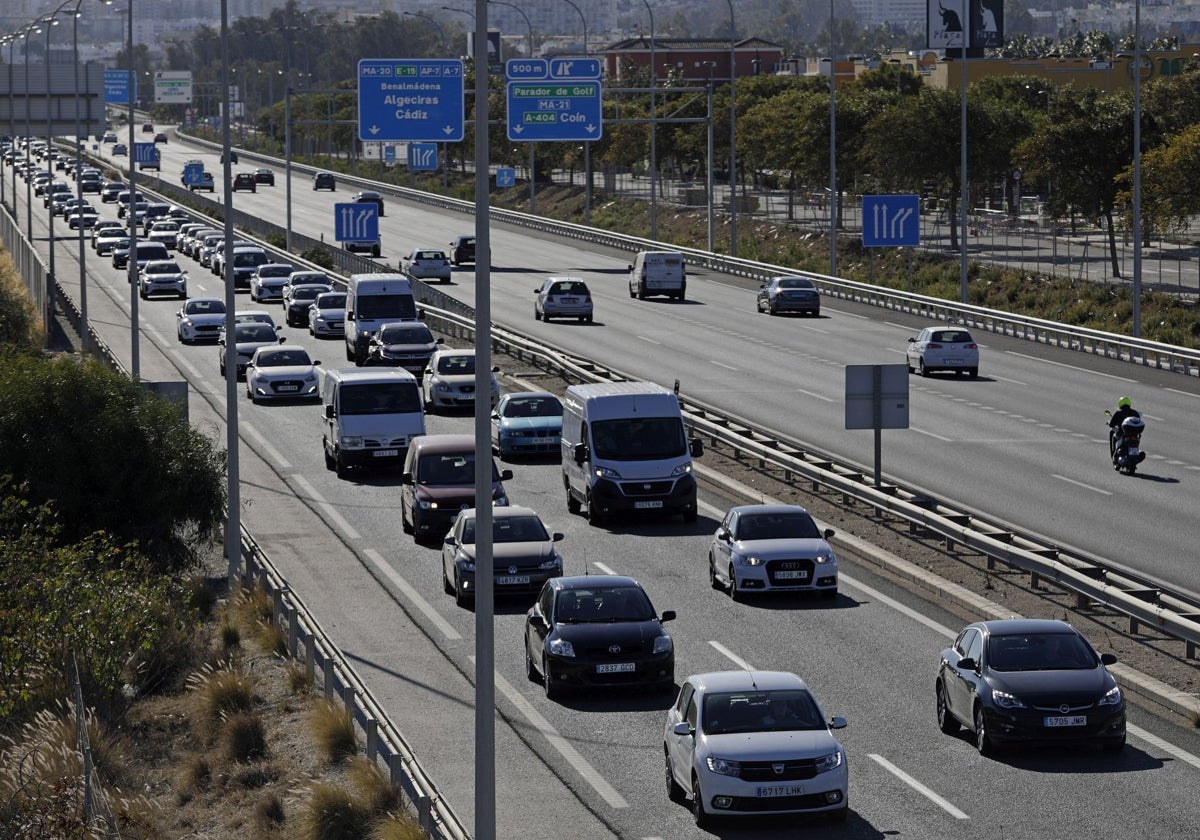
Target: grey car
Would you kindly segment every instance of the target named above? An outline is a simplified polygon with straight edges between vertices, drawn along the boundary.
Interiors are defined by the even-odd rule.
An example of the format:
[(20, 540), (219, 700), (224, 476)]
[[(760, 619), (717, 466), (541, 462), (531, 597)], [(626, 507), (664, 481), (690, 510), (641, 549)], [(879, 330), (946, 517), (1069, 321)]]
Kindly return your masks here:
[(552, 277), (546, 279), (540, 287), (534, 290), (535, 296), (534, 315), (536, 320), (548, 321), (552, 318), (561, 318), (576, 319), (581, 322), (591, 323), (593, 319), (593, 304), (590, 290), (582, 279), (571, 277)]
[(808, 278), (793, 276), (778, 276), (770, 279), (759, 288), (756, 300), (757, 311), (774, 315), (791, 312), (816, 316), (820, 315), (820, 298), (814, 283)]

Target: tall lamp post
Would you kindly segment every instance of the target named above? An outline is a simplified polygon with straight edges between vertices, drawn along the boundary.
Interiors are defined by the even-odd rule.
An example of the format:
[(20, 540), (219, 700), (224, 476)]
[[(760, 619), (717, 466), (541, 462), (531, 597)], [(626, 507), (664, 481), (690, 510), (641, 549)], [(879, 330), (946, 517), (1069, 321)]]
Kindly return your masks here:
[(737, 257), (737, 215), (736, 176), (736, 49), (736, 26), (734, 8), (732, 0), (726, 0), (730, 15), (730, 154), (729, 163), (731, 244), (730, 253), (732, 257)]
[(713, 72), (716, 66), (716, 61), (707, 61), (708, 74), (707, 97), (707, 156), (708, 166), (706, 187), (708, 204), (707, 249), (711, 253), (714, 247), (714, 191), (715, 187), (713, 170), (714, 150), (713, 103)]
[[(590, 151), (591, 141), (584, 141), (584, 148), (585, 160), (584, 164), (585, 176), (585, 225), (590, 225), (590, 217), (592, 182), (592, 175), (590, 163)], [(563, 0), (579, 14), (583, 28), (583, 40), (584, 56), (589, 55), (587, 21), (580, 7), (572, 0)]]
[(836, 42), (834, 9), (833, 0), (830, 0), (830, 51), (829, 62), (830, 86), (830, 276), (837, 276), (837, 221), (840, 195), (837, 187), (836, 168), (836, 92), (835, 47)]
[[(40, 29), (36, 22), (26, 28), (23, 35), (24, 42), (23, 47), (25, 66), (24, 72), (25, 76), (25, 114), (26, 130), (25, 135), (27, 139), (32, 138), (31, 117), (31, 103), (29, 69), (29, 58), (28, 39), (30, 34), (40, 33)], [(27, 191), (27, 238), (32, 242), (32, 176), (26, 179)], [(30, 149), (27, 143), (27, 154)]]
[[(45, 26), (44, 73), (46, 105), (46, 141), (50, 149), (54, 135), (53, 124), (52, 89), (50, 54), (50, 36), (52, 28), (58, 25), (58, 15), (73, 0), (66, 0), (43, 19)], [(48, 220), (49, 259), (47, 285), (47, 323), (53, 315), (53, 311), (56, 277), (55, 213), (53, 199), (48, 204), (49, 211)], [(48, 154), (47, 159), (48, 186), (54, 182), (54, 158)], [(68, 214), (64, 208), (64, 222)]]
[[(533, 54), (533, 32), (530, 20), (526, 13), (516, 5), (502, 0), (487, 0), (487, 2), (512, 8), (518, 12), (526, 22), (528, 34), (527, 47), (527, 57), (532, 58)], [(536, 187), (535, 180), (533, 176), (535, 167), (535, 143), (531, 141), (529, 145), (530, 200), (530, 213), (534, 213), (534, 206)]]
[[(75, 159), (76, 197), (82, 201), (82, 181), (79, 176), (82, 166), (82, 153), (84, 140), (80, 133), (80, 98), (78, 35), (78, 21), (84, 0), (78, 0), (72, 14), (72, 56), (74, 68), (76, 97), (75, 116), (75, 133), (76, 154)], [(89, 349), (85, 231), (81, 223), (79, 230), (79, 294), (81, 351), (86, 354)], [(90, 91), (91, 68), (89, 64), (87, 71), (88, 75), (86, 89)], [(91, 112), (91, 98), (87, 98), (89, 116)], [(100, 0), (107, 5), (112, 0)]]
[(128, 184), (130, 197), (126, 220), (129, 232), (129, 257), (127, 269), (131, 294), (131, 377), (136, 383), (140, 378), (139, 310), (138, 306), (136, 253), (137, 233), (135, 206), (136, 202), (135, 116), (136, 63), (134, 53), (133, 0), (127, 0), (127, 56), (129, 84), (127, 110), (129, 137), (127, 153), (129, 164)]
[(657, 207), (658, 179), (656, 145), (656, 119), (657, 115), (656, 96), (657, 69), (655, 46), (655, 26), (652, 8), (647, 0), (641, 0), (649, 15), (650, 29), (650, 51), (651, 119), (650, 128), (651, 188), (651, 239), (657, 240)]

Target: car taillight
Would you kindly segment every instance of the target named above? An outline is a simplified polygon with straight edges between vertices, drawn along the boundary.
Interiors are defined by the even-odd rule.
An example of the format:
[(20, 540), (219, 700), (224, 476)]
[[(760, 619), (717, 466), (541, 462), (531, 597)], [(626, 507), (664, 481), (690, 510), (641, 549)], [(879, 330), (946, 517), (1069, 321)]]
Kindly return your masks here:
[(591, 303), (591, 300), (590, 295), (586, 295), (584, 299), (584, 302)]
[(973, 343), (969, 343), (965, 345), (966, 350), (967, 349), (977, 349), (977, 344)]
[(928, 349), (943, 349), (943, 345), (936, 343), (930, 343), (926, 345)]

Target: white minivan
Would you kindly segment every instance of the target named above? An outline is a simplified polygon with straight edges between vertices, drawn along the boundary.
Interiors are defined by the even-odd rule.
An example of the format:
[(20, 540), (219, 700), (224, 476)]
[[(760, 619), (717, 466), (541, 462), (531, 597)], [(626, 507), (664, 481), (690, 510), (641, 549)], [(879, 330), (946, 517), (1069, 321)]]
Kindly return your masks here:
[(403, 274), (395, 273), (352, 274), (348, 280), (345, 307), (345, 332), (346, 358), (359, 366), (364, 365), (368, 356), (371, 339), (383, 324), (391, 322), (417, 320), (418, 314), (411, 280)]
[(323, 415), (322, 442), (326, 467), (344, 479), (350, 467), (403, 465), (411, 441), (425, 434), (424, 408), (418, 380), (409, 372), (398, 369), (365, 369), (325, 370), (321, 388)]
[(665, 296), (682, 301), (686, 293), (686, 260), (680, 252), (656, 251), (642, 251), (637, 253), (634, 263), (629, 266), (629, 296), (644, 299), (651, 296)]
[(613, 382), (569, 386), (565, 393), (561, 441), (563, 482), (569, 511), (576, 514), (586, 507), (588, 521), (594, 525), (607, 516), (628, 511), (648, 511), (682, 515), (686, 523), (697, 519), (697, 487), (691, 459), (704, 453), (700, 439), (689, 439), (677, 396), (672, 392), (652, 382)]

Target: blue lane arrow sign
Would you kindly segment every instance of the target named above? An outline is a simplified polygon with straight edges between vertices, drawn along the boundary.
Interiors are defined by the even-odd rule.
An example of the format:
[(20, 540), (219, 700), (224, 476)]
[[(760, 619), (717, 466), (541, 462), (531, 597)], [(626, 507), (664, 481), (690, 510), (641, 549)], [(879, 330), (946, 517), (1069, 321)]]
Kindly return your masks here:
[(183, 182), (185, 186), (199, 185), (203, 182), (204, 167), (203, 163), (190, 163), (185, 165), (183, 173)]
[(496, 184), (497, 187), (511, 187), (515, 185), (515, 169), (510, 167), (498, 167), (495, 172)]
[(863, 247), (915, 247), (920, 244), (919, 195), (884, 195), (874, 196), (864, 195), (862, 199)]
[(159, 159), (159, 154), (155, 143), (151, 142), (146, 143), (136, 142), (134, 145), (134, 162), (140, 165), (157, 163)]
[(410, 170), (419, 171), (430, 171), (438, 169), (439, 162), (437, 145), (433, 143), (409, 143), (407, 149), (407, 166)]
[(463, 62), (459, 60), (433, 59), (413, 60), (387, 59), (361, 59), (358, 65), (358, 137), (365, 141), (413, 141), (458, 142), (464, 138), (465, 104)]
[(339, 242), (376, 242), (379, 238), (378, 206), (373, 203), (336, 203), (334, 207), (335, 223), (335, 240)]

